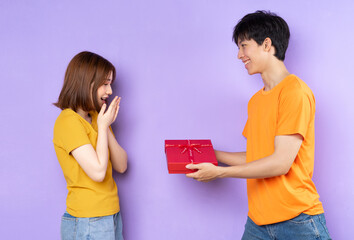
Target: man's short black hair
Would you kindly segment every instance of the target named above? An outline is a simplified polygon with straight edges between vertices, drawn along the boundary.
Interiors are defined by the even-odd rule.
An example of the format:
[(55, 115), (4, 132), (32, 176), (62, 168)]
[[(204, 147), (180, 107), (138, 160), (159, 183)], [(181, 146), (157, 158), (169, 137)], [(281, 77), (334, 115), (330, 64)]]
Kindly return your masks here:
[(238, 41), (248, 40), (252, 39), (256, 41), (258, 45), (261, 45), (266, 38), (268, 37), (272, 40), (272, 44), (275, 48), (275, 55), (279, 60), (284, 61), (285, 57), (285, 53), (287, 49), (290, 36), (289, 28), (286, 22), (280, 17), (273, 13), (265, 11), (257, 11), (254, 13), (248, 14), (243, 17), (234, 28), (233, 36), (233, 40), (238, 46)]

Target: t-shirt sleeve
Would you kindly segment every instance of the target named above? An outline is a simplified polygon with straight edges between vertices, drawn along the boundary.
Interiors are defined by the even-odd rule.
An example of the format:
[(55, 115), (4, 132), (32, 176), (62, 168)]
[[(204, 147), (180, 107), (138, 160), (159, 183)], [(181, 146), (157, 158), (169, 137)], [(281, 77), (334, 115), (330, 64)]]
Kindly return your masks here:
[(56, 122), (54, 129), (54, 139), (53, 141), (58, 143), (68, 154), (75, 149), (79, 147), (87, 144), (91, 144), (88, 134), (83, 124), (79, 119), (74, 116), (68, 116), (63, 118)]
[(246, 138), (247, 138), (248, 126), (248, 118), (247, 120), (243, 130), (242, 135)]
[(304, 138), (305, 138), (310, 120), (312, 115), (312, 111), (310, 97), (300, 88), (298, 89), (294, 89), (280, 97), (278, 117), (276, 135), (283, 135), (300, 134)]

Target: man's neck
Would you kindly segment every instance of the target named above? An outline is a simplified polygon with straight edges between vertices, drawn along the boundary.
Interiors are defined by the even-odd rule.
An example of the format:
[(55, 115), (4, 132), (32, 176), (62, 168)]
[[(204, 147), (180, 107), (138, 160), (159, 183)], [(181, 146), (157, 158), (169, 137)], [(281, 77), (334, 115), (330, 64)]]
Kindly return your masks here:
[(271, 90), (273, 88), (278, 84), (286, 77), (290, 74), (286, 68), (285, 64), (281, 61), (277, 60), (274, 60), (270, 65), (269, 63), (267, 70), (261, 73), (261, 76), (263, 80), (264, 86), (264, 90), (267, 91)]

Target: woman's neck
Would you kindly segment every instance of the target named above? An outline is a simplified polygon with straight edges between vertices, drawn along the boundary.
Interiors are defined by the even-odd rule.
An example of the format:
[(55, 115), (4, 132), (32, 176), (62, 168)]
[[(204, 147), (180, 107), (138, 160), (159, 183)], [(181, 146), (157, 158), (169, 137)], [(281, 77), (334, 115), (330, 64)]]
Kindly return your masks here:
[(91, 124), (92, 120), (91, 115), (89, 114), (90, 113), (83, 110), (80, 108), (78, 108), (76, 112), (88, 122)]

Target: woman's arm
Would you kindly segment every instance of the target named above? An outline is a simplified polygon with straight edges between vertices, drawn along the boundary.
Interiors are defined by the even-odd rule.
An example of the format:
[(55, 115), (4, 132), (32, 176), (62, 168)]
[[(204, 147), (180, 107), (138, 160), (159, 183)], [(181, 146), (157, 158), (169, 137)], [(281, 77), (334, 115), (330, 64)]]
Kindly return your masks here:
[(87, 144), (74, 149), (71, 153), (76, 160), (87, 175), (93, 180), (97, 182), (102, 182), (105, 178), (108, 162), (108, 135), (109, 127), (115, 120), (117, 116), (119, 108), (119, 100), (116, 96), (112, 102), (109, 107), (105, 113), (106, 104), (103, 105), (99, 113), (97, 120), (98, 130), (98, 134), (96, 148), (96, 152), (91, 144)]
[(71, 153), (76, 160), (84, 171), (93, 181), (97, 182), (101, 182), (104, 180), (107, 168), (108, 160), (108, 154), (107, 131), (102, 131), (98, 133), (97, 145), (96, 146), (96, 152), (91, 144), (87, 144), (74, 149)]
[(112, 132), (109, 129), (108, 131), (108, 144), (110, 153), (110, 157), (112, 164), (113, 169), (118, 172), (120, 173), (124, 173), (126, 171), (127, 167), (127, 154), (126, 152), (118, 143)]

